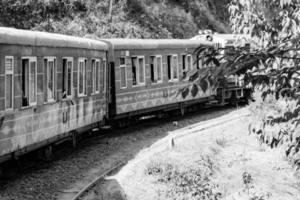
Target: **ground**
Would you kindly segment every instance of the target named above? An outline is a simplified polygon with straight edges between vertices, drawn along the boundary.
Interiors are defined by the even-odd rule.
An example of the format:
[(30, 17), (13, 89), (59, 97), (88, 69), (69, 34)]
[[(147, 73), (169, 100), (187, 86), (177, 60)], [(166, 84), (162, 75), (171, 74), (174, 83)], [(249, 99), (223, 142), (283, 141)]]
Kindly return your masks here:
[[(85, 199), (121, 200), (126, 196), (127, 200), (144, 199), (166, 199), (163, 192), (167, 190), (164, 183), (157, 181), (158, 176), (149, 175), (146, 169), (153, 163), (168, 163), (177, 165), (180, 170), (192, 168), (208, 169), (208, 176), (212, 186), (217, 185), (223, 199), (230, 200), (237, 199), (242, 200), (247, 198), (248, 193), (255, 197), (255, 192), (260, 196), (271, 199), (297, 199), (300, 195), (300, 178), (279, 150), (270, 149), (269, 147), (260, 145), (254, 135), (248, 135), (248, 125), (247, 110), (243, 109), (239, 111), (229, 107), (206, 110), (200, 110), (196, 113), (170, 118), (151, 121), (122, 129), (110, 130), (106, 133), (111, 133), (110, 137), (99, 137), (98, 134), (82, 141), (77, 149), (72, 149), (71, 145), (62, 144), (55, 152), (56, 157), (52, 162), (46, 162), (35, 160), (28, 160), (27, 157), (21, 160), (18, 171), (12, 169), (8, 172), (12, 175), (8, 180), (0, 180), (0, 200), (25, 200), (30, 199), (49, 200), (53, 199), (68, 200), (83, 187), (92, 180), (119, 162), (127, 163), (117, 174), (95, 188), (94, 193), (89, 194)], [(245, 171), (254, 180), (245, 188), (244, 179)], [(251, 200), (264, 200), (256, 198)]]
[[(151, 200), (173, 198), (166, 194), (171, 192), (166, 188), (174, 185), (162, 181), (159, 172), (155, 175), (146, 172), (153, 163), (167, 163), (173, 165), (178, 165), (184, 168), (196, 168), (203, 165), (198, 163), (208, 157), (211, 164), (211, 171), (209, 179), (217, 188), (221, 195), (218, 199), (235, 200), (263, 200), (267, 199), (278, 200), (283, 199), (295, 200), (300, 198), (300, 179), (293, 167), (287, 160), (280, 149), (272, 149), (259, 143), (255, 136), (248, 134), (249, 117), (247, 116), (248, 110), (245, 108), (240, 110), (229, 113), (224, 116), (215, 119), (202, 122), (171, 132), (164, 138), (158, 141), (150, 147), (142, 151), (113, 177), (110, 177), (110, 181), (121, 190), (125, 193), (127, 199), (132, 200), (147, 199)], [(178, 199), (185, 199), (177, 196)]]

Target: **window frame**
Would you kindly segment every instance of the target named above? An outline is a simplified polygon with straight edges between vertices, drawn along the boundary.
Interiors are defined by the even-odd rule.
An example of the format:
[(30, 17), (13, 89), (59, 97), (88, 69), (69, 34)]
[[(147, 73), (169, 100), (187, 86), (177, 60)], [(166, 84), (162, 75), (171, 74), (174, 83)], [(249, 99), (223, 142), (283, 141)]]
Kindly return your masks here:
[[(66, 66), (67, 64), (67, 70), (68, 68), (68, 62), (71, 62), (72, 63), (71, 68), (71, 85), (70, 87), (71, 93), (69, 96), (67, 91), (67, 93), (66, 98), (61, 98), (64, 99), (68, 99), (73, 97), (74, 93), (74, 81), (73, 83), (74, 79), (74, 58), (72, 57), (62, 57), (62, 60), (66, 59), (65, 60), (67, 61)], [(67, 78), (68, 76), (68, 70), (67, 72)], [(62, 74), (64, 75), (63, 72)]]
[[(92, 73), (92, 95), (99, 94), (100, 94), (100, 84), (101, 86), (100, 82), (101, 66), (100, 67), (101, 63), (100, 58), (93, 58), (91, 59)], [(97, 62), (99, 65), (98, 64), (99, 69), (99, 74), (95, 73), (97, 72)], [(97, 85), (96, 78), (98, 74), (98, 83)], [(94, 67), (93, 65), (93, 60), (95, 63)], [(98, 88), (97, 86), (98, 84)]]
[[(50, 103), (55, 102), (56, 98), (56, 93), (57, 89), (56, 84), (56, 76), (57, 70), (56, 72), (57, 66), (56, 68), (57, 62), (57, 61), (56, 57), (52, 56), (45, 56), (43, 59), (45, 65), (45, 60), (47, 60), (46, 63), (47, 61), (46, 70), (47, 70), (46, 73), (46, 92), (47, 96), (46, 99), (46, 103)], [(48, 98), (48, 90), (47, 92), (48, 84), (48, 70), (49, 62), (53, 61), (51, 62), (53, 62), (53, 81), (52, 79), (53, 83), (53, 98)]]
[[(158, 63), (157, 60), (157, 58), (160, 58), (160, 69), (161, 73), (160, 76), (161, 74), (160, 80), (157, 80), (157, 83), (163, 83), (163, 56), (161, 55), (156, 55), (156, 65)], [(158, 77), (158, 73), (157, 74), (157, 79)], [(158, 72), (158, 70), (156, 71)]]
[(173, 82), (178, 81), (179, 81), (179, 62), (178, 55), (177, 54), (173, 54), (172, 57), (172, 61), (174, 58), (175, 57), (176, 57), (177, 67), (177, 78), (174, 78), (174, 76), (175, 68), (174, 70), (175, 64), (171, 69), (173, 70), (172, 79)]
[[(77, 74), (78, 72), (77, 81), (77, 91), (78, 97), (83, 97), (87, 96), (86, 84), (87, 80), (86, 81), (87, 65), (87, 58), (83, 57), (79, 57), (78, 60), (78, 69)], [(83, 70), (84, 68), (84, 72), (83, 77), (84, 77), (83, 82), (83, 93), (80, 93), (80, 65), (81, 61), (82, 62), (84, 63)]]
[[(170, 63), (171, 67), (170, 65), (171, 68), (169, 69), (171, 69), (170, 74), (171, 72), (170, 76), (171, 75), (170, 79), (168, 79), (168, 82), (178, 82), (179, 80), (179, 64), (178, 55), (176, 54), (172, 54), (168, 55), (167, 56), (167, 60), (168, 58), (169, 55), (171, 58)], [(174, 57), (178, 58), (176, 59), (177, 63), (177, 78), (174, 78), (174, 67), (173, 63), (174, 65), (173, 61)]]
[[(193, 58), (191, 54), (186, 54), (186, 68), (189, 70), (186, 72), (193, 70)], [(188, 64), (188, 58), (190, 58), (191, 59), (190, 66)]]
[[(126, 61), (126, 57), (119, 57), (119, 61), (120, 65), (119, 64), (120, 70), (120, 89), (126, 89), (127, 87), (127, 74)], [(125, 85), (126, 86), (122, 87), (122, 73), (121, 75), (122, 71), (122, 68), (125, 68)], [(120, 62), (121, 58), (125, 59), (124, 60), (124, 64), (122, 66), (121, 64), (121, 60)]]
[[(29, 73), (28, 76), (28, 106), (21, 106), (24, 108), (32, 106), (36, 106), (37, 104), (37, 57), (35, 56), (25, 56), (21, 57), (21, 66), (24, 59), (25, 60), (27, 59), (29, 61), (28, 66), (29, 69), (28, 70)], [(29, 87), (30, 81), (30, 64), (31, 62), (35, 62), (35, 97), (36, 101), (35, 102), (31, 102), (30, 99), (31, 87)], [(23, 76), (23, 70), (21, 73), (21, 76)]]
[[(154, 64), (153, 62), (154, 68), (154, 81), (156, 77), (156, 81), (152, 82), (152, 80), (149, 81), (151, 81), (151, 84), (159, 84), (163, 82), (163, 68), (162, 63), (163, 65), (162, 59), (162, 55), (152, 55), (149, 57), (151, 61), (152, 58), (154, 58)], [(159, 78), (158, 73), (158, 58), (160, 58), (160, 80), (157, 78)], [(150, 78), (151, 80), (151, 68), (150, 64), (151, 64), (149, 61), (150, 74)]]
[[(106, 75), (107, 71), (106, 73), (107, 67), (107, 62), (106, 58), (102, 58), (101, 61), (100, 65), (104, 64), (103, 65), (103, 78), (102, 82), (103, 80), (103, 84), (102, 88), (103, 86), (103, 90), (102, 92), (103, 94), (106, 93), (107, 89), (106, 88), (106, 80), (108, 80), (107, 77), (107, 73)], [(100, 80), (100, 86), (102, 85)], [(101, 65), (100, 67), (100, 72), (101, 70)], [(101, 78), (100, 76), (99, 78)]]
[[(136, 68), (137, 66), (136, 77), (137, 75), (136, 79), (136, 83), (138, 84), (134, 85), (132, 83), (132, 87), (134, 87), (145, 86), (146, 84), (146, 73), (145, 56), (143, 55), (136, 55), (138, 56), (133, 55), (132, 57), (131, 55), (131, 61), (132, 63), (132, 59), (135, 58), (137, 59), (137, 64)], [(143, 74), (144, 78), (144, 82), (140, 82), (140, 76), (139, 78), (140, 72), (140, 70), (139, 59), (143, 59), (143, 63), (144, 67), (143, 69), (144, 73)]]
[[(4, 67), (5, 71), (5, 81), (4, 85), (5, 89), (4, 88), (5, 98), (5, 110), (13, 110), (14, 106), (14, 67), (15, 69), (14, 64), (14, 56), (5, 56), (4, 60), (5, 64), (4, 62), (5, 69)], [(6, 97), (7, 99), (6, 93), (7, 87), (6, 83), (7, 85), (7, 75), (11, 75), (12, 77), (12, 81), (11, 96), (12, 100), (11, 103), (11, 107), (9, 108), (7, 108), (7, 101)], [(6, 59), (12, 59), (12, 68), (11, 73), (7, 73), (6, 66)]]

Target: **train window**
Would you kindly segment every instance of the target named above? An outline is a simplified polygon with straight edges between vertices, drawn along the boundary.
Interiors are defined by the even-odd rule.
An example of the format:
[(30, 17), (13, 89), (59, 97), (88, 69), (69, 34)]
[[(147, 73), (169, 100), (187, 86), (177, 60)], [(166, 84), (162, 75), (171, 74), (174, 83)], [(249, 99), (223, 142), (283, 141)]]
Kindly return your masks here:
[(87, 60), (84, 58), (79, 58), (78, 67), (78, 95), (81, 96), (85, 96), (86, 94), (86, 66)]
[(133, 85), (141, 85), (145, 83), (145, 65), (144, 58), (143, 56), (139, 56), (137, 57), (132, 57), (132, 73)]
[(94, 94), (98, 94), (100, 91), (100, 59), (92, 59), (92, 91)]
[(188, 71), (192, 70), (192, 66), (193, 64), (192, 59), (192, 55), (187, 55), (187, 71)]
[(37, 61), (36, 57), (26, 57), (22, 58), (22, 105), (23, 107), (31, 105), (36, 105), (37, 99), (37, 77), (36, 79), (37, 73)]
[(63, 98), (71, 97), (72, 96), (73, 84), (73, 58), (71, 57), (66, 57), (68, 58), (63, 58), (63, 79), (62, 83), (63, 89)]
[(151, 56), (150, 59), (150, 72), (151, 82), (154, 83), (162, 82), (162, 61), (161, 56)]
[(137, 58), (136, 57), (132, 57), (132, 85), (137, 85)]
[(177, 55), (173, 55), (173, 64), (172, 62), (173, 68), (173, 80), (178, 80), (178, 59)]
[(139, 75), (138, 84), (143, 84), (145, 81), (145, 69), (144, 58), (142, 57), (140, 57), (138, 58), (139, 62), (139, 69), (138, 67)]
[(101, 75), (100, 77), (101, 85), (100, 83), (101, 91), (104, 92), (105, 92), (105, 87), (106, 79), (105, 81), (106, 77), (106, 61), (107, 60), (103, 59), (100, 66), (101, 67), (100, 71)]
[(186, 55), (182, 55), (182, 66), (183, 74), (186, 70)]
[(156, 56), (157, 62), (156, 61), (157, 65), (157, 80), (158, 82), (162, 82), (163, 78), (162, 80), (162, 73), (163, 75), (162, 68), (162, 56)]
[(171, 66), (171, 60), (172, 56), (167, 56), (167, 60), (168, 72), (168, 79), (169, 81), (173, 79), (172, 78), (171, 73), (172, 73)]
[(54, 57), (45, 57), (44, 60), (44, 64), (46, 75), (46, 100), (47, 102), (51, 102), (55, 100), (55, 79), (56, 69), (55, 71), (56, 65), (56, 58)]
[(152, 83), (156, 83), (157, 81), (157, 69), (156, 71), (157, 63), (156, 56), (151, 56), (150, 59), (150, 75), (151, 81)]
[(168, 72), (168, 79), (169, 81), (173, 81), (178, 80), (178, 59), (177, 55), (170, 55), (172, 56), (167, 56)]
[(121, 86), (119, 87), (123, 88), (126, 88), (127, 86), (126, 71), (126, 67), (125, 58), (123, 57), (121, 58), (120, 59), (120, 76)]
[(203, 65), (203, 58), (202, 58), (198, 56), (197, 57), (197, 69), (201, 69), (206, 67)]
[(14, 60), (13, 56), (5, 56), (5, 109), (10, 110), (8, 109), (13, 109), (13, 76), (14, 64)]

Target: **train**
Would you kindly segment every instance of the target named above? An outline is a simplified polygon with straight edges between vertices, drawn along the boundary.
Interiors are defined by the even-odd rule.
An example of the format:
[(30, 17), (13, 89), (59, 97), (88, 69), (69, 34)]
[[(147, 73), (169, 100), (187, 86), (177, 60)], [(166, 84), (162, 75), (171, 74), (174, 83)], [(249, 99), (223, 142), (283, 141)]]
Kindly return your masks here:
[[(182, 114), (190, 107), (216, 100), (217, 91), (209, 87), (206, 91), (199, 90), (198, 95), (177, 95), (178, 90), (189, 85), (189, 81), (183, 78), (186, 72), (204, 67), (198, 62), (193, 52), (199, 45), (210, 47), (216, 46), (214, 42), (201, 40), (177, 39), (92, 39), (42, 32), (0, 27), (0, 163), (16, 158), (26, 153), (43, 147), (50, 152), (52, 144), (71, 138), (75, 146), (77, 142), (78, 135), (92, 129), (103, 127), (117, 122), (120, 126), (128, 124), (130, 120), (149, 115), (158, 115), (167, 111), (179, 110)], [(242, 96), (243, 88), (241, 87), (235, 90)]]

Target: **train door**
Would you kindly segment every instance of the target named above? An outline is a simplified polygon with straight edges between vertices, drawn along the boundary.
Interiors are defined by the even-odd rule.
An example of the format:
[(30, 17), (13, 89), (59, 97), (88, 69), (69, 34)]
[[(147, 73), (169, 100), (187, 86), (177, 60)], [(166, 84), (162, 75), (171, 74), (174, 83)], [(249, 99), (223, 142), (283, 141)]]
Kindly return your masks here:
[(108, 83), (109, 85), (108, 89), (109, 101), (108, 107), (109, 111), (109, 118), (114, 117), (116, 114), (116, 96), (115, 79), (115, 64), (112, 60), (108, 65), (108, 75), (109, 79)]

